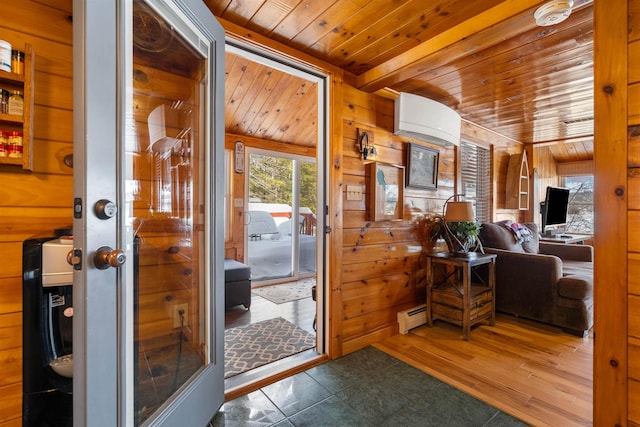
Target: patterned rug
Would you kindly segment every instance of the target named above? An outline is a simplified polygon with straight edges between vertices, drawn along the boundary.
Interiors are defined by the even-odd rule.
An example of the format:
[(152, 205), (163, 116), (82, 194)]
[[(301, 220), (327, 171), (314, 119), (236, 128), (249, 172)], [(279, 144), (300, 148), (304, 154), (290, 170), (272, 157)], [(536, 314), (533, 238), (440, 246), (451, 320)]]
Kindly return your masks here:
[(225, 379), (241, 373), (315, 347), (315, 336), (303, 330), (297, 326), (282, 318), (278, 317), (246, 326), (227, 329), (225, 333)]
[(310, 278), (308, 279), (304, 279), (294, 282), (280, 284), (260, 287), (252, 289), (253, 293), (277, 304), (280, 304), (305, 298), (311, 297), (311, 289), (314, 284), (315, 286), (315, 278)]

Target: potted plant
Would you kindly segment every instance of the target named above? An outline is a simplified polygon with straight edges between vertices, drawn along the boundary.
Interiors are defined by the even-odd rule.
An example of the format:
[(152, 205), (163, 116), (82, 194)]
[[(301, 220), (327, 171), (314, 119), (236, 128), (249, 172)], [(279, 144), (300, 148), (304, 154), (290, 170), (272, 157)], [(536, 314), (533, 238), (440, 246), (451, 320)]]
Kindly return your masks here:
[(456, 253), (467, 253), (478, 245), (479, 241), (479, 225), (473, 221), (447, 222), (442, 215), (432, 214), (425, 214), (416, 220), (418, 236), (422, 242), (423, 250), (427, 253), (437, 252), (438, 240), (446, 242), (449, 252)]
[(417, 218), (416, 222), (418, 238), (421, 240), (424, 253), (430, 253), (439, 252), (439, 239), (442, 243), (443, 234), (445, 230), (445, 225), (443, 216), (435, 214), (425, 214)]
[(478, 245), (479, 241), (479, 234), (480, 226), (474, 221), (465, 221), (461, 222), (446, 222), (445, 224), (449, 231), (448, 233), (444, 233), (444, 238), (449, 248), (450, 252), (459, 253), (467, 253)]

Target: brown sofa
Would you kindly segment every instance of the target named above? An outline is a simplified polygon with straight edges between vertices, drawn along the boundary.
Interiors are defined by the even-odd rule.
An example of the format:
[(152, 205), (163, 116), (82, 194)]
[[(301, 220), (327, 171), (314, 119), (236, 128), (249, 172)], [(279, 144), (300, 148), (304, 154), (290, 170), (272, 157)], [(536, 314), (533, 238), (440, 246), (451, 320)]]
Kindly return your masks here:
[(533, 223), (524, 224), (531, 232), (534, 239), (518, 244), (516, 234), (503, 225), (495, 223), (486, 223), (481, 225), (480, 238), (485, 252), (498, 255), (496, 262), (496, 310), (561, 327), (565, 332), (584, 337), (593, 325), (593, 246), (539, 242), (537, 225)]

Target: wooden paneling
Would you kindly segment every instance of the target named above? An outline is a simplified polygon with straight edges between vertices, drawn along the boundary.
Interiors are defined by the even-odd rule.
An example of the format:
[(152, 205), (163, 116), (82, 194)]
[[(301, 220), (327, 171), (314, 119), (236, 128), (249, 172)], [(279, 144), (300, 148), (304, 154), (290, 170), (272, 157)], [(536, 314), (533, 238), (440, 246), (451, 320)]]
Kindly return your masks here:
[(626, 24), (629, 20), (627, 0), (614, 0), (607, 2), (594, 2), (594, 32), (600, 36), (595, 39), (594, 53), (594, 93), (595, 111), (599, 126), (595, 127), (594, 144), (594, 162), (596, 185), (594, 198), (595, 218), (595, 244), (594, 279), (595, 317), (594, 386), (594, 425), (627, 425), (629, 413), (628, 386), (628, 337), (627, 330), (630, 320), (628, 309), (628, 281), (627, 250), (628, 222), (626, 186), (627, 182), (627, 123), (629, 94), (627, 90), (628, 38), (630, 33)]
[[(357, 74), (440, 34), (450, 37), (458, 24), (469, 30), (471, 23), (484, 23), (465, 42), (481, 41), (486, 49), (452, 58), (470, 46), (446, 44), (434, 60), (440, 63), (429, 72), (405, 75), (397, 87), (431, 96), (460, 110), (463, 116), (485, 127), (464, 131), (477, 144), (492, 138), (486, 132), (502, 132), (494, 140), (494, 200), (494, 219), (523, 219), (504, 208), (505, 157), (523, 147), (511, 145), (511, 140), (532, 141), (549, 138), (546, 133), (533, 131), (542, 119), (553, 122), (559, 139), (572, 139), (590, 132), (592, 104), (583, 91), (591, 90), (588, 49), (594, 34), (589, 25), (590, 1), (576, 1), (576, 12), (564, 24), (544, 29), (533, 28), (529, 17), (520, 16), (510, 24), (515, 40), (505, 40), (513, 56), (488, 42), (491, 15), (481, 13), (498, 2), (443, 2), (438, 10), (424, 10), (423, 2), (328, 2), (298, 3), (279, 12), (271, 8), (283, 2), (223, 0), (205, 0), (216, 14), (247, 28), (235, 27), (235, 34), (249, 34), (254, 41), (264, 34), (282, 42), (269, 45), (289, 56), (313, 63), (312, 54), (323, 58), (326, 70), (330, 62), (346, 69), (345, 81), (355, 84)], [(333, 358), (395, 333), (395, 312), (424, 301), (420, 278), (422, 266), (419, 255), (409, 250), (419, 244), (411, 233), (413, 217), (423, 212), (439, 212), (456, 185), (456, 150), (440, 148), (439, 188), (436, 192), (407, 190), (406, 201), (411, 207), (400, 223), (373, 223), (367, 220), (366, 201), (346, 202), (345, 183), (364, 185), (364, 164), (354, 150), (357, 128), (370, 129), (380, 154), (376, 160), (403, 164), (405, 139), (393, 135), (393, 105), (390, 99), (364, 92), (345, 82), (340, 71), (334, 69), (331, 97), (329, 164), (330, 212), (329, 263), (332, 267), (329, 293), (330, 343)], [(21, 0), (6, 3), (10, 18), (1, 23), (2, 37), (16, 44), (31, 43), (36, 53), (36, 136), (33, 173), (20, 172), (5, 166), (0, 171), (3, 182), (0, 206), (0, 254), (19, 251), (23, 240), (35, 234), (50, 233), (55, 228), (71, 223), (71, 169), (63, 164), (64, 156), (72, 152), (72, 62), (70, 0), (50, 2)], [(266, 117), (285, 107), (293, 107), (291, 100), (310, 101), (313, 90), (293, 84), (279, 87), (283, 80), (272, 72), (252, 68), (226, 75), (234, 89), (226, 91), (229, 110), (238, 113), (227, 125), (264, 135), (269, 130), (287, 137), (268, 139), (289, 144), (289, 135), (314, 126), (309, 105), (296, 104), (296, 113), (286, 127)], [(619, 328), (627, 319), (624, 309), (609, 303), (627, 300), (618, 294), (625, 273), (620, 256), (627, 232), (616, 227), (603, 242), (608, 253), (596, 266), (601, 275), (612, 275), (614, 294), (598, 294), (597, 309), (604, 328), (598, 367), (603, 382), (595, 388), (604, 414), (617, 414), (624, 381), (608, 361), (619, 353)], [(595, 144), (602, 154), (600, 166), (596, 166), (599, 192), (598, 213), (616, 205), (612, 190), (626, 183), (617, 173), (620, 169), (618, 142), (620, 103), (601, 102), (599, 109), (612, 109), (610, 116), (603, 118), (600, 138)], [(0, 271), (0, 286), (6, 286), (7, 304), (0, 305), (0, 320), (12, 322), (21, 317), (20, 271), (4, 264)], [(620, 0), (613, 4), (602, 4), (598, 16), (606, 16), (600, 34), (607, 35), (601, 50), (613, 64), (627, 64), (619, 50), (608, 52), (615, 37), (609, 32), (627, 18), (617, 10)], [(21, 385), (19, 381), (1, 387), (3, 398), (0, 422), (19, 423)], [(566, 159), (589, 154), (589, 138), (580, 138), (580, 145), (563, 145), (556, 154), (551, 148), (548, 156)], [(619, 69), (605, 62), (597, 96), (606, 99), (602, 87), (625, 79), (610, 76)], [(294, 87), (298, 90), (270, 105), (267, 96), (250, 93), (259, 90), (284, 91)], [(626, 223), (626, 218), (603, 212), (604, 228)], [(632, 19), (628, 40), (638, 39), (640, 25)], [(630, 17), (638, 17), (640, 0), (629, 0)], [(553, 52), (565, 62), (552, 66), (544, 52)], [(375, 251), (390, 245), (400, 249), (399, 257), (390, 256), (391, 250)], [(392, 17), (407, 17), (405, 25), (391, 25)], [(635, 186), (629, 186), (629, 201), (638, 199)], [(606, 426), (625, 421), (606, 418)], [(545, 62), (537, 72), (532, 60)], [(374, 254), (372, 259), (363, 260), (359, 253)], [(382, 289), (381, 295), (371, 296), (371, 289)], [(629, 156), (629, 162), (638, 166), (636, 156)], [(0, 339), (0, 352), (12, 349), (4, 345)], [(149, 329), (164, 328), (161, 320)], [(617, 370), (624, 370), (624, 356)], [(617, 19), (606, 15), (616, 10)], [(536, 100), (528, 103), (521, 95)], [(253, 99), (235, 105), (236, 100)], [(357, 254), (345, 259), (344, 253)], [(226, 63), (235, 67), (235, 59)]]
[[(22, 278), (21, 266), (22, 242), (33, 235), (52, 235), (55, 228), (69, 226), (72, 221), (72, 169), (64, 164), (64, 156), (72, 153), (72, 45), (72, 26), (68, 13), (44, 3), (21, 0), (3, 4), (3, 14), (12, 18), (3, 19), (0, 28), (1, 38), (15, 45), (31, 44), (35, 52), (35, 67), (34, 168), (33, 172), (24, 172), (11, 166), (0, 166), (0, 178), (3, 183), (0, 192), (0, 253), (5, 254), (0, 273), (0, 285), (2, 297), (0, 304), (0, 321), (3, 338), (10, 332), (15, 339), (0, 339), (0, 364), (4, 371), (2, 389), (3, 403), (0, 407), (0, 425), (20, 424), (22, 385), (21, 381)], [(71, 0), (60, 2), (71, 10)]]
[[(367, 209), (368, 188), (365, 178), (367, 161), (362, 160), (356, 146), (358, 130), (369, 132), (369, 141), (375, 145), (377, 151), (376, 162), (405, 165), (407, 139), (393, 135), (393, 101), (359, 91), (350, 86), (344, 86), (343, 111), (343, 187), (340, 192), (343, 221), (343, 243), (340, 260), (342, 278), (339, 301), (341, 325), (340, 338), (342, 351), (353, 351), (374, 341), (397, 332), (397, 312), (424, 302), (424, 288), (418, 290), (421, 246), (417, 239), (412, 219), (421, 212), (416, 206), (432, 206), (439, 210), (443, 203), (412, 203), (411, 209), (405, 209), (404, 221), (370, 221)], [(411, 191), (411, 200), (432, 199), (438, 194), (445, 199), (452, 193), (452, 189), (440, 184), (438, 192), (423, 190)], [(346, 200), (346, 185), (359, 185), (362, 189), (363, 198), (355, 201)], [(454, 168), (442, 166), (439, 171), (443, 176), (442, 181), (453, 183)], [(453, 149), (443, 149), (440, 153), (440, 162), (453, 161)]]
[[(593, 175), (594, 171), (593, 166), (593, 161), (573, 161), (567, 162), (557, 163), (556, 168), (558, 176), (566, 176), (589, 175)], [(554, 160), (558, 161), (558, 157), (554, 156)]]
[(0, 426), (4, 427), (13, 426), (21, 426), (22, 424), (21, 418), (22, 408), (22, 382), (17, 382), (4, 386), (0, 386), (0, 392), (3, 396), (2, 403), (0, 410)]
[(229, 134), (239, 134), (251, 137), (315, 147), (318, 129), (318, 115), (317, 111), (318, 89), (316, 84), (301, 78), (258, 63), (231, 53), (226, 53), (225, 69), (226, 73), (225, 86), (225, 132)]
[[(464, 119), (497, 133), (507, 140), (530, 143), (573, 141), (565, 147), (572, 160), (592, 159), (593, 145), (588, 141), (593, 135), (593, 0), (576, 0), (570, 18), (563, 22), (549, 27), (537, 27), (532, 15), (541, 2), (537, 0), (465, 2), (446, 0), (426, 6), (418, 0), (400, 2), (357, 0), (348, 2), (333, 0), (319, 4), (295, 1), (290, 3), (256, 0), (250, 4), (240, 0), (205, 0), (206, 5), (220, 18), (238, 27), (233, 32), (265, 37), (345, 70), (346, 81), (364, 92), (408, 92), (432, 98), (457, 110)], [(261, 108), (268, 90), (285, 93), (277, 73), (272, 74), (237, 60), (229, 61), (228, 78), (233, 79), (227, 105), (234, 116), (233, 123), (227, 123), (227, 131), (256, 136), (256, 121), (272, 114), (274, 108)], [(307, 106), (300, 104), (295, 107), (279, 104), (294, 111), (307, 111)], [(240, 97), (252, 99), (249, 104), (237, 104)], [(280, 140), (273, 135), (263, 135), (269, 139)]]
[[(334, 301), (333, 306), (342, 308), (338, 315), (342, 323), (340, 331), (340, 347), (344, 352), (353, 351), (397, 331), (397, 312), (425, 302), (424, 261), (413, 221), (417, 216), (427, 213), (441, 213), (444, 202), (453, 194), (456, 183), (456, 148), (432, 146), (440, 151), (437, 191), (407, 188), (404, 201), (405, 207), (404, 221), (370, 221), (367, 206), (366, 161), (362, 160), (356, 146), (358, 131), (367, 131), (378, 153), (373, 161), (406, 166), (406, 141), (429, 144), (393, 135), (393, 100), (360, 91), (350, 86), (344, 86), (343, 113), (343, 142), (341, 203), (343, 207), (342, 254), (339, 267), (342, 279), (339, 292), (340, 302)], [(505, 154), (522, 149), (521, 145), (510, 145), (504, 137), (468, 123), (464, 126), (462, 138), (489, 147), (494, 144), (500, 146), (500, 152)], [(346, 185), (361, 186), (364, 197), (360, 200), (346, 200)], [(504, 180), (500, 180), (500, 174), (507, 175), (499, 166), (502, 156), (495, 156), (493, 170), (498, 182), (496, 186), (504, 192)], [(519, 211), (502, 209), (504, 213), (512, 215), (511, 219), (520, 220)]]
[(533, 152), (532, 167), (535, 172), (534, 179), (534, 188), (532, 201), (533, 205), (532, 219), (540, 226), (541, 224), (541, 216), (539, 212), (540, 202), (544, 201), (546, 194), (546, 186), (559, 186), (559, 176), (557, 168), (557, 163), (550, 147), (546, 146), (537, 147), (533, 146)]
[[(628, 61), (628, 80), (630, 84), (629, 89), (629, 119), (627, 155), (628, 199), (629, 236), (628, 271), (628, 342), (627, 350), (628, 372), (628, 388), (624, 390), (624, 382), (620, 379), (613, 390), (613, 395), (609, 394), (607, 398), (624, 399), (628, 409), (627, 417), (629, 425), (640, 425), (640, 329), (638, 325), (640, 321), (640, 244), (637, 237), (640, 206), (640, 132), (638, 125), (640, 114), (640, 107), (638, 100), (640, 73), (638, 66), (638, 61)], [(629, 58), (637, 58), (640, 53), (640, 45), (638, 41), (640, 37), (640, 0), (628, 0), (629, 28)], [(603, 385), (597, 384), (602, 394), (611, 392), (612, 382), (610, 378)], [(600, 409), (597, 413), (599, 419), (608, 416), (613, 420), (615, 415)], [(605, 375), (609, 374), (605, 369), (606, 364), (596, 365), (598, 374)], [(624, 302), (620, 302), (616, 299), (612, 309), (625, 309)], [(624, 407), (619, 410), (624, 416)], [(617, 319), (611, 318), (612, 325)], [(622, 354), (623, 348), (618, 349)]]

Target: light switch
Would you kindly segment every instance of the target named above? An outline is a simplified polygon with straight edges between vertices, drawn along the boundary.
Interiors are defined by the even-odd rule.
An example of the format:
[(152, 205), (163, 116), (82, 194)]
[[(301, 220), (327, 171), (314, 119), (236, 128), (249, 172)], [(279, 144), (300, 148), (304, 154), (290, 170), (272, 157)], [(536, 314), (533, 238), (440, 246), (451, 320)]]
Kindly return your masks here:
[(362, 200), (362, 186), (358, 185), (347, 185), (347, 200), (360, 201)]

